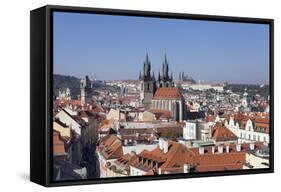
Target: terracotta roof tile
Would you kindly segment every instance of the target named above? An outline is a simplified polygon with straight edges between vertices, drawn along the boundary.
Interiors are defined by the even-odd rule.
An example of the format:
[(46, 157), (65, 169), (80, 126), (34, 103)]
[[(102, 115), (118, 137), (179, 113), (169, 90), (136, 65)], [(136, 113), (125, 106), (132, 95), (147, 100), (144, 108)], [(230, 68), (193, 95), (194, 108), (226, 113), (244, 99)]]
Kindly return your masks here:
[(99, 144), (98, 149), (103, 156), (107, 159), (115, 159), (121, 157), (123, 154), (122, 143), (120, 139), (115, 135), (112, 134), (107, 136), (103, 137)]
[(212, 138), (216, 141), (222, 141), (237, 140), (238, 138), (234, 133), (223, 125), (215, 125), (215, 126), (212, 133)]
[(155, 114), (157, 120), (158, 119), (165, 118), (163, 119), (167, 118), (171, 118), (172, 116), (171, 117), (171, 112), (168, 110), (155, 109), (151, 109), (148, 111), (154, 114)]
[(157, 89), (153, 98), (154, 99), (182, 99), (183, 97), (178, 88), (174, 87), (166, 87), (164, 88), (159, 88)]

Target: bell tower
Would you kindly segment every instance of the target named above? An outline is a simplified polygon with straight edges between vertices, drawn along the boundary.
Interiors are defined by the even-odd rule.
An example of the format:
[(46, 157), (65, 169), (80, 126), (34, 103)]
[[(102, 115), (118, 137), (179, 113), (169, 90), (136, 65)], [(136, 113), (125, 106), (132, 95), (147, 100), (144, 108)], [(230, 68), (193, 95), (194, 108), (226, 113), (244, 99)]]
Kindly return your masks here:
[(149, 109), (151, 105), (151, 101), (156, 90), (156, 84), (154, 72), (152, 75), (151, 72), (151, 63), (149, 60), (148, 53), (146, 53), (145, 62), (144, 60), (143, 68), (143, 72), (140, 72), (139, 79), (141, 81), (140, 86), (141, 91), (140, 98), (141, 105), (147, 109)]
[(159, 72), (159, 76), (158, 79), (159, 87), (174, 87), (173, 78), (173, 76), (172, 71), (169, 77), (169, 67), (167, 59), (166, 52), (164, 56), (164, 61), (162, 65), (162, 75), (161, 77)]
[(84, 106), (85, 104), (90, 102), (91, 101), (91, 97), (90, 93), (92, 88), (92, 85), (90, 80), (88, 76), (86, 76), (84, 80), (83, 78), (80, 82), (80, 89), (81, 93), (80, 97), (81, 101), (81, 105)]

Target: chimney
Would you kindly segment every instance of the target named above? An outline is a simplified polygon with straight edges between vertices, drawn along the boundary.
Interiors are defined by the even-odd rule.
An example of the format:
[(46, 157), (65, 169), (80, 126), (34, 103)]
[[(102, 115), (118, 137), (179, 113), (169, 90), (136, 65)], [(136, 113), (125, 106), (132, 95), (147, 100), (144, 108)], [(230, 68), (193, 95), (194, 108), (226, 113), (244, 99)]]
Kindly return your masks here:
[(236, 147), (236, 151), (239, 152), (241, 151), (241, 144), (237, 144)]
[(160, 150), (163, 150), (163, 138), (159, 138), (159, 141), (158, 142)]
[(226, 148), (226, 153), (229, 153), (229, 145), (227, 145)]
[(163, 152), (166, 154), (168, 151), (168, 140), (164, 139), (166, 140), (163, 140), (162, 144), (163, 142)]
[(183, 140), (178, 140), (179, 143), (183, 145), (185, 145), (185, 141)]
[(250, 143), (249, 147), (250, 145), (250, 150), (254, 150), (255, 148), (255, 143)]
[(190, 171), (190, 165), (186, 163), (183, 165), (183, 172), (185, 173), (189, 173)]
[(161, 168), (158, 169), (158, 174), (161, 175)]
[(202, 155), (204, 154), (204, 147), (199, 147), (199, 154)]
[(218, 146), (218, 152), (219, 154), (223, 153), (223, 145), (219, 145), (221, 146)]
[(212, 146), (212, 154), (216, 153), (215, 152), (215, 148), (216, 147)]
[(128, 143), (128, 140), (126, 138), (124, 141), (124, 142), (125, 147)]

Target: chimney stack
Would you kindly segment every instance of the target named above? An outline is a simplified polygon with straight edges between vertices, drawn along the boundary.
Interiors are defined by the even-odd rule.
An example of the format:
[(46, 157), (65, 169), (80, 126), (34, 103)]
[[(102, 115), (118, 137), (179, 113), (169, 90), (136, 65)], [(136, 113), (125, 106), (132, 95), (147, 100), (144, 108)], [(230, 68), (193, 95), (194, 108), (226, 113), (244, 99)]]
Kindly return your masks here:
[(158, 142), (160, 150), (163, 150), (163, 138), (159, 138), (159, 141)]
[(190, 171), (190, 165), (186, 163), (183, 165), (183, 170), (184, 168), (183, 172), (185, 173), (189, 173)]
[(250, 143), (250, 150), (254, 150), (255, 148), (255, 143)]
[(204, 149), (205, 151), (204, 147), (199, 147), (199, 154), (202, 155), (204, 154)]
[(216, 147), (212, 146), (212, 154), (216, 153), (215, 152), (215, 148)]
[(163, 152), (166, 154), (168, 151), (168, 140), (164, 139), (166, 140), (163, 140)]
[(221, 154), (223, 153), (223, 145), (219, 145), (221, 146), (218, 146), (218, 153)]
[(226, 148), (226, 153), (229, 153), (229, 145), (227, 145)]
[(241, 144), (237, 144), (236, 147), (236, 151), (239, 152), (241, 151)]

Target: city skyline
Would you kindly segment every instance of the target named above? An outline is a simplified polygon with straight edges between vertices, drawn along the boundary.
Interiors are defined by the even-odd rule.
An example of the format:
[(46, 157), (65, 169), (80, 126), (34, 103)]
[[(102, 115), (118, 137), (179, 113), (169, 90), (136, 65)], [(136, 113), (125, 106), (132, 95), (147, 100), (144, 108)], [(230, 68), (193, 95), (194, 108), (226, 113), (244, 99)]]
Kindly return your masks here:
[[(136, 17), (70, 13), (64, 13), (54, 12), (54, 73), (58, 74), (75, 76), (80, 78), (86, 75), (95, 75), (97, 79), (104, 80), (138, 79), (139, 72), (142, 68), (146, 52), (148, 53), (152, 68), (156, 76), (161, 68), (166, 52), (171, 71), (177, 77), (179, 72), (184, 72), (198, 81), (209, 83), (220, 83), (225, 82), (245, 84), (268, 84), (269, 80), (269, 26), (264, 24), (253, 24), (206, 21), (182, 20)], [(124, 77), (124, 70), (119, 69), (126, 69), (126, 77)]]

